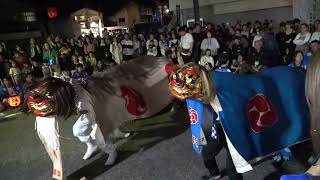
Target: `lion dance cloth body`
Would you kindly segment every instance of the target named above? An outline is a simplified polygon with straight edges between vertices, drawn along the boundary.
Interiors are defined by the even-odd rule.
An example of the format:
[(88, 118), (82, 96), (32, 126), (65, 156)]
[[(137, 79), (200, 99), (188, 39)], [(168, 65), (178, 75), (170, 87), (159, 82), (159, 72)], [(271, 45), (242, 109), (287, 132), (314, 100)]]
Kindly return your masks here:
[[(45, 147), (54, 165), (53, 178), (62, 179), (63, 177), (62, 161), (60, 149), (58, 125), (57, 119), (66, 119), (74, 113), (78, 109), (78, 114), (85, 115), (89, 119), (97, 124), (97, 130), (95, 137), (97, 144), (101, 147), (113, 146), (110, 140), (110, 136), (111, 132), (119, 127), (122, 122), (136, 119), (149, 117), (159, 112), (172, 102), (172, 98), (168, 89), (168, 76), (166, 66), (169, 62), (164, 58), (144, 56), (115, 67), (106, 73), (100, 74), (96, 77), (91, 78), (84, 82), (75, 82), (71, 84), (55, 78), (49, 78), (37, 84), (28, 94), (28, 98), (27, 103), (29, 108), (36, 117), (37, 129), (39, 136)], [(80, 101), (82, 108), (76, 108)], [(161, 96), (156, 96), (156, 94), (161, 94)], [(111, 152), (106, 151), (110, 155)]]
[[(202, 134), (201, 125), (204, 121), (213, 121), (214, 124), (221, 123), (228, 143), (228, 147), (237, 171), (241, 173), (253, 169), (248, 162), (259, 157), (263, 157), (300, 142), (309, 139), (309, 134), (310, 126), (309, 121), (308, 108), (305, 97), (304, 86), (305, 74), (287, 67), (278, 67), (269, 69), (258, 75), (235, 75), (230, 73), (208, 72), (197, 65), (186, 65), (171, 75), (170, 80), (170, 89), (173, 95), (178, 98), (187, 100), (191, 126), (193, 147), (197, 152), (201, 152), (201, 146), (205, 145), (205, 141)], [(213, 124), (212, 130), (212, 138), (216, 139), (218, 135)], [(219, 122), (217, 122), (213, 115), (213, 110), (218, 116)]]

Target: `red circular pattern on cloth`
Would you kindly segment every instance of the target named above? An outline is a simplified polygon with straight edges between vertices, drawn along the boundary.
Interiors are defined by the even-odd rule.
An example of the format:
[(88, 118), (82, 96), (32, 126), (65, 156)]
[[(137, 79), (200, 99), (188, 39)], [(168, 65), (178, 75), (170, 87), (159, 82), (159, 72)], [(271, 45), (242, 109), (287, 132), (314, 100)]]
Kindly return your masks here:
[(263, 130), (272, 126), (278, 121), (278, 116), (274, 106), (273, 105), (267, 98), (267, 97), (261, 94), (257, 94), (259, 95), (256, 95), (252, 98), (249, 101), (247, 108), (248, 117), (251, 129), (256, 133), (261, 133)]
[(140, 116), (146, 113), (147, 111), (147, 106), (145, 101), (140, 93), (132, 88), (126, 86), (122, 86), (120, 87), (121, 91), (121, 94), (125, 101), (126, 101), (125, 105), (129, 113), (136, 116)]
[(190, 123), (192, 124), (196, 124), (198, 121), (198, 115), (196, 110), (190, 107), (189, 107), (188, 111), (190, 118)]

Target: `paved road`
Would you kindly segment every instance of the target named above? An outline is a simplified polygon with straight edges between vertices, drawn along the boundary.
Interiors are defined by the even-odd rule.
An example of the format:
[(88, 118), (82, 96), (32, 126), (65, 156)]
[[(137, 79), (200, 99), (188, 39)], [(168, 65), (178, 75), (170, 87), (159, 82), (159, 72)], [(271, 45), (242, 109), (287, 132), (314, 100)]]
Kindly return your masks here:
[[(106, 167), (103, 165), (107, 156), (100, 153), (88, 161), (81, 160), (86, 147), (78, 141), (72, 134), (72, 127), (73, 121), (63, 122), (60, 126), (63, 155), (65, 169), (69, 179), (79, 179), (85, 175), (88, 179), (107, 180), (199, 180), (206, 171), (201, 161), (201, 157), (192, 150), (190, 139), (190, 130), (186, 121), (179, 121), (170, 119), (170, 113), (165, 113), (154, 118), (125, 124), (122, 129), (136, 132), (127, 140), (123, 140), (118, 142), (120, 154), (119, 161), (112, 167)], [(9, 180), (46, 180), (50, 179), (51, 169), (51, 163), (34, 129), (34, 121), (31, 115), (21, 114), (14, 116), (4, 118), (5, 114), (0, 114), (0, 179)], [(268, 159), (267, 161), (255, 166), (253, 171), (244, 174), (244, 179), (251, 180), (269, 179), (272, 180), (279, 179), (279, 173), (275, 173), (276, 170)], [(221, 152), (217, 159), (222, 170), (224, 166), (225, 152)], [(293, 165), (294, 171), (301, 171), (300, 166)], [(183, 113), (180, 119), (185, 119)]]

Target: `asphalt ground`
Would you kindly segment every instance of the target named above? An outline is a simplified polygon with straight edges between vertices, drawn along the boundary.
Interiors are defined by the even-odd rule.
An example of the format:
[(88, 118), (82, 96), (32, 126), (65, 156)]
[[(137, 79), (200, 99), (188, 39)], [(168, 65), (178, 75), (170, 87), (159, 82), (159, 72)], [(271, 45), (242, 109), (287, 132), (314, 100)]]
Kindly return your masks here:
[[(106, 154), (100, 153), (87, 161), (82, 160), (85, 150), (85, 145), (72, 135), (72, 126), (75, 121), (76, 117), (72, 117), (67, 121), (60, 123), (60, 128), (62, 155), (64, 162), (64, 173), (68, 180), (78, 180), (84, 176), (88, 179), (107, 180), (201, 180), (202, 175), (207, 173), (201, 160), (201, 156), (194, 152), (191, 145), (191, 133), (187, 114), (184, 110), (174, 114), (166, 110), (157, 115), (150, 118), (124, 123), (121, 128), (124, 131), (133, 133), (128, 139), (117, 140), (119, 157), (115, 165), (111, 166), (104, 166), (107, 156)], [(5, 113), (0, 113), (0, 180), (46, 180), (51, 179), (52, 167), (50, 160), (34, 129), (34, 118), (29, 114), (24, 114), (17, 110), (13, 110)], [(303, 172), (306, 168), (306, 159), (311, 152), (311, 147), (310, 143), (305, 143), (292, 148), (296, 155), (295, 159), (285, 162), (280, 166), (275, 166), (272, 162), (271, 158), (263, 160), (254, 166), (254, 170), (243, 174), (245, 180), (274, 180), (279, 179), (280, 175), (288, 173), (296, 173)], [(225, 165), (225, 151), (222, 151), (217, 157), (217, 161), (222, 171)], [(228, 179), (224, 176), (221, 180)]]

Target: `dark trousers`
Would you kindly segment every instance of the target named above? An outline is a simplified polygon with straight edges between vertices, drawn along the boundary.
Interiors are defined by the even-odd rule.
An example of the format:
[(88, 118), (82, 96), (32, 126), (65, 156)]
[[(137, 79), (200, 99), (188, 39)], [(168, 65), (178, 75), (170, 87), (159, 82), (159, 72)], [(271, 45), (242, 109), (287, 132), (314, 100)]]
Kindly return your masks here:
[[(243, 178), (241, 174), (237, 173), (229, 151), (227, 145), (226, 139), (222, 128), (220, 124), (219, 124), (215, 126), (218, 134), (218, 138), (217, 140), (212, 138), (211, 135), (211, 127), (209, 132), (204, 129), (204, 133), (206, 137), (207, 142), (207, 146), (204, 146), (202, 150), (202, 155), (205, 167), (209, 170), (210, 174), (216, 174), (220, 172), (215, 158), (217, 154), (221, 151), (223, 147), (227, 150), (226, 157), (226, 174), (230, 180), (242, 180)], [(205, 128), (208, 129), (210, 128)]]
[(192, 62), (193, 62), (192, 57), (193, 56), (181, 55), (181, 56), (183, 60), (185, 65), (186, 64)]
[(134, 57), (131, 55), (123, 55), (123, 59), (124, 61), (128, 61), (132, 59)]

